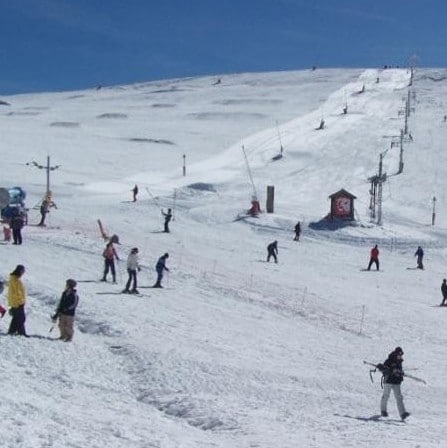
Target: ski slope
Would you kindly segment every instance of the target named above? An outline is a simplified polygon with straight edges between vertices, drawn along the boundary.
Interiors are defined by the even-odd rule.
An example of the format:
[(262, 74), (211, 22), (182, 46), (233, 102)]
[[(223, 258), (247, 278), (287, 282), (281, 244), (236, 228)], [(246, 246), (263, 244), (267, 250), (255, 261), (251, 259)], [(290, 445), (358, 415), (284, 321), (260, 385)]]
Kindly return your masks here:
[[(18, 263), (27, 267), (23, 280), (27, 290), (27, 330), (31, 338), (7, 337), (8, 315), (0, 321), (2, 387), (0, 393), (2, 417), (1, 446), (14, 448), (73, 447), (248, 448), (345, 447), (441, 447), (446, 445), (445, 404), (447, 400), (446, 310), (438, 307), (447, 251), (446, 163), (447, 70), (417, 69), (410, 90), (412, 110), (407, 124), (414, 141), (404, 143), (404, 172), (398, 176), (399, 146), (391, 145), (405, 125), (401, 111), (408, 96), (410, 73), (404, 69), (330, 69), (326, 70), (231, 75), (222, 77), (218, 86), (212, 77), (169, 80), (85, 91), (18, 95), (0, 98), (11, 104), (0, 106), (2, 187), (22, 186), (26, 190), (30, 224), (38, 223), (40, 202), (45, 192), (46, 172), (26, 163), (46, 163), (47, 155), (58, 168), (49, 173), (56, 209), (47, 216), (47, 227), (25, 226), (23, 246), (0, 245), (0, 275), (4, 280)], [(404, 368), (427, 381), (427, 386), (406, 378), (401, 387), (410, 417), (403, 424), (391, 396), (388, 419), (377, 419), (381, 391), (378, 373), (373, 384), (363, 360), (382, 362), (397, 345), (404, 347)], [(76, 278), (80, 298), (73, 343), (60, 343), (50, 320), (67, 278)], [(319, 224), (330, 208), (328, 196), (343, 187), (356, 196), (356, 225), (330, 229)], [(101, 283), (103, 242), (96, 221), (100, 218), (109, 234), (119, 234), (118, 285)], [(377, 174), (380, 153), (388, 179), (383, 188), (383, 226), (377, 226), (370, 221), (368, 177)], [(142, 270), (139, 274), (140, 297), (118, 294), (127, 279), (125, 260), (132, 247), (139, 247)], [(264, 211), (267, 185), (275, 185), (275, 213), (240, 219), (256, 191)], [(146, 288), (155, 282), (154, 264), (165, 251), (170, 254), (163, 290)], [(365, 272), (371, 246), (379, 245), (381, 271)], [(170, 234), (161, 233), (163, 221), (159, 208), (175, 210)], [(279, 244), (278, 264), (266, 263), (266, 245), (276, 239)], [(414, 253), (419, 244), (425, 249), (425, 271), (416, 270)], [(293, 242), (293, 227), (299, 219), (303, 228), (301, 242)], [(140, 190), (137, 203), (131, 202), (134, 183)], [(254, 186), (247, 172), (242, 145), (249, 161)], [(431, 225), (434, 196), (436, 200), (436, 226)], [(272, 161), (283, 145), (283, 158)], [(325, 129), (316, 130), (324, 117)], [(0, 301), (6, 303), (6, 289)]]

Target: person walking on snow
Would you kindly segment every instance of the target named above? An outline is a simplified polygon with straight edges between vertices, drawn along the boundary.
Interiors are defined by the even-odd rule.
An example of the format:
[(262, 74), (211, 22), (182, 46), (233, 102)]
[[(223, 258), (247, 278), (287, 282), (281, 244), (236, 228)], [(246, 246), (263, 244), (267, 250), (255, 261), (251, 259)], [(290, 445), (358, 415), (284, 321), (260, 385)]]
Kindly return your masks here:
[[(139, 292), (137, 289), (137, 272), (141, 271), (141, 268), (139, 264), (138, 252), (139, 252), (138, 248), (133, 248), (130, 253), (127, 260), (127, 264), (128, 280), (125, 289), (121, 292), (125, 293), (129, 293), (138, 294)], [(132, 283), (132, 288), (130, 288)]]
[(440, 306), (444, 306), (446, 305), (447, 295), (447, 279), (443, 279), (442, 285), (441, 286), (441, 290), (443, 298), (442, 302), (441, 302)]
[(156, 266), (157, 278), (156, 283), (152, 286), (155, 288), (163, 288), (162, 284), (161, 286), (161, 281), (163, 277), (164, 271), (170, 272), (169, 271), (169, 270), (166, 266), (166, 262), (169, 257), (169, 253), (166, 253), (158, 259)]
[(60, 339), (65, 342), (69, 342), (72, 340), (74, 332), (73, 325), (75, 312), (79, 301), (76, 289), (76, 281), (72, 279), (67, 279), (66, 285), (55, 313), (52, 317), (52, 321), (56, 322), (59, 318)]
[(382, 364), (378, 364), (377, 367), (383, 374), (384, 378), (383, 393), (380, 404), (381, 416), (386, 417), (388, 416), (387, 407), (388, 400), (392, 390), (393, 391), (396, 401), (399, 414), (402, 420), (405, 420), (410, 414), (405, 408), (401, 391), (401, 386), (404, 376), (404, 372), (402, 366), (403, 359), (402, 357), (404, 353), (401, 347), (396, 347), (394, 351), (389, 354), (387, 360)]
[(22, 265), (17, 265), (13, 272), (12, 271), (9, 277), (8, 288), (8, 302), (12, 318), (8, 332), (9, 335), (16, 335), (16, 334), (28, 337), (26, 333), (25, 326), (26, 317), (25, 313), (26, 293), (25, 288), (22, 282), (21, 278), (25, 272), (25, 267)]
[(369, 264), (367, 269), (368, 271), (370, 270), (373, 263), (376, 265), (376, 269), (379, 270), (379, 260), (378, 258), (379, 254), (379, 250), (377, 245), (375, 245), (371, 250), (370, 255), (370, 259)]
[(424, 253), (422, 248), (420, 247), (422, 246), (418, 246), (417, 250), (414, 255), (415, 256), (417, 256), (417, 268), (420, 269), (424, 269), (423, 265), (423, 261)]
[(294, 231), (295, 229), (295, 234), (294, 241), (299, 241), (300, 236), (301, 232), (301, 225), (299, 220), (295, 226)]
[(269, 262), (271, 257), (273, 257), (276, 264), (278, 262), (277, 259), (278, 249), (277, 244), (279, 243), (275, 240), (267, 246), (268, 255), (267, 256), (267, 262)]
[(171, 208), (168, 208), (168, 210), (166, 214), (163, 210), (161, 211), (163, 216), (164, 216), (164, 231), (165, 233), (169, 233), (170, 232), (169, 227), (169, 222), (171, 221), (172, 217), (172, 213)]
[(24, 225), (24, 217), (22, 212), (17, 209), (16, 213), (14, 215), (11, 220), (11, 225), (13, 240), (13, 244), (16, 245), (21, 245), (22, 243), (22, 236), (21, 232)]
[(120, 260), (116, 252), (112, 241), (109, 241), (106, 246), (103, 252), (104, 262), (104, 269), (103, 278), (100, 280), (104, 282), (107, 281), (107, 275), (110, 269), (112, 275), (113, 283), (116, 283), (116, 273), (114, 260)]

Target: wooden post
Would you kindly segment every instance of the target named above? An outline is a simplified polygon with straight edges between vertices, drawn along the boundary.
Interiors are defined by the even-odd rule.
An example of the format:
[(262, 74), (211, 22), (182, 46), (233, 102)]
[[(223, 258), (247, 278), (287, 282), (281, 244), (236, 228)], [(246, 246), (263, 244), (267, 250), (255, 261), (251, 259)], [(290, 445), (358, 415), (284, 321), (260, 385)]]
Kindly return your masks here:
[(436, 197), (433, 197), (432, 202), (433, 200), (433, 204), (432, 219), (432, 226), (436, 225), (435, 224), (436, 212), (435, 205), (436, 207)]
[(274, 186), (267, 186), (267, 198), (266, 207), (267, 213), (273, 213), (274, 211)]
[(183, 154), (183, 176), (186, 176), (186, 164), (185, 162), (186, 156), (187, 155)]

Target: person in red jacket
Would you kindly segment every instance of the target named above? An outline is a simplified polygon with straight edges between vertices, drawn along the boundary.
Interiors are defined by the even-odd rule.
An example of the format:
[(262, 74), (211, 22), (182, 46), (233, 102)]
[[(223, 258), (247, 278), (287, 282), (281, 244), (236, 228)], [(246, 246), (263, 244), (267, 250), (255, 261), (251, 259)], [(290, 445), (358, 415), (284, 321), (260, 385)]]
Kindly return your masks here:
[(373, 263), (375, 263), (377, 270), (379, 270), (379, 260), (378, 258), (379, 254), (379, 250), (377, 245), (375, 245), (371, 250), (370, 255), (370, 259), (369, 264), (367, 270), (370, 270)]

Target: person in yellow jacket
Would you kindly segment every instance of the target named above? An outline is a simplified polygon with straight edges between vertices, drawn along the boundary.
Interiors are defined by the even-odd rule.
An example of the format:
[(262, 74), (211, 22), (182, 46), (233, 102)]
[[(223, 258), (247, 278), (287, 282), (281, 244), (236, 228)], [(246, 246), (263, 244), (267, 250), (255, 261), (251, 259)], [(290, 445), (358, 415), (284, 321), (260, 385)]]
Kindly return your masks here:
[(21, 280), (26, 268), (22, 265), (17, 265), (13, 272), (12, 271), (9, 277), (8, 290), (8, 303), (10, 307), (10, 313), (12, 318), (8, 332), (11, 335), (22, 335), (26, 337), (28, 336), (25, 329), (25, 321), (26, 319), (24, 306), (26, 301), (26, 294), (24, 286)]

